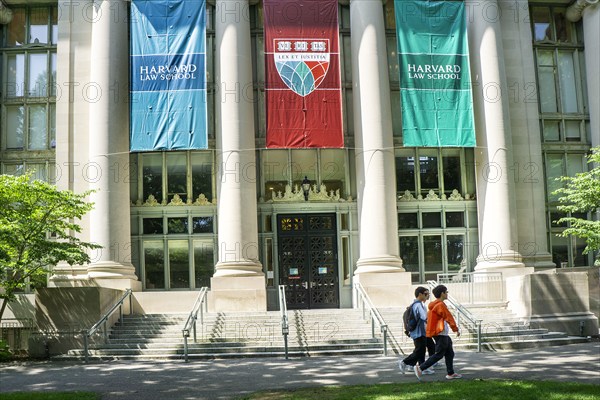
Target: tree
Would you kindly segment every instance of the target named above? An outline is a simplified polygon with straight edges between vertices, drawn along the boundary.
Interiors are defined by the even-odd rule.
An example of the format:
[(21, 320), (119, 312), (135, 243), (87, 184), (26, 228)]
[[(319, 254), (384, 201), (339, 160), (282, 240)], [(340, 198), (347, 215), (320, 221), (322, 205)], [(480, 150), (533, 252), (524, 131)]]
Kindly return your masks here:
[[(560, 195), (558, 210), (560, 211), (574, 213), (600, 210), (600, 147), (592, 148), (592, 152), (588, 157), (588, 163), (594, 163), (595, 167), (591, 170), (587, 172), (579, 173), (574, 177), (562, 177), (559, 179), (567, 184), (563, 187), (555, 191), (554, 194)], [(571, 235), (585, 239), (587, 245), (582, 254), (586, 254), (591, 251), (600, 250), (600, 221), (594, 221), (580, 218), (571, 217), (562, 217), (557, 221), (559, 224), (568, 223), (568, 227), (558, 235), (565, 237), (571, 236)], [(596, 258), (594, 265), (600, 265), (600, 253)]]
[(15, 293), (30, 284), (36, 286), (44, 283), (50, 268), (60, 262), (66, 262), (71, 265), (88, 263), (90, 259), (86, 251), (101, 247), (95, 244), (85, 242), (74, 236), (81, 228), (76, 221), (93, 208), (93, 204), (86, 202), (85, 198), (90, 192), (76, 194), (70, 191), (62, 191), (50, 184), (39, 180), (31, 181), (31, 173), (21, 176), (0, 175), (0, 298), (2, 302), (0, 309), (0, 321), (9, 301), (15, 300)]

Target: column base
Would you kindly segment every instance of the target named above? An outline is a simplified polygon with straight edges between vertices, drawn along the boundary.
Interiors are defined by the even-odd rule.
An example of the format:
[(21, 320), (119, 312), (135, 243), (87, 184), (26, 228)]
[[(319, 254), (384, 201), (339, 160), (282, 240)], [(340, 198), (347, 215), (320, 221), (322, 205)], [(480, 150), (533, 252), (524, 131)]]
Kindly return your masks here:
[(559, 267), (553, 262), (551, 253), (539, 253), (541, 254), (536, 254), (532, 256), (523, 256), (522, 260), (526, 268), (527, 267), (533, 267), (536, 271), (540, 270), (544, 270), (553, 269)]
[(233, 262), (218, 262), (215, 266), (215, 272), (214, 277), (239, 277), (260, 276), (264, 278), (264, 274), (262, 271), (262, 266), (260, 262), (250, 261), (235, 261)]
[(266, 293), (266, 283), (264, 275), (244, 276), (215, 276), (211, 279), (211, 288), (208, 294), (208, 308), (209, 312), (265, 312), (267, 308)]
[(533, 272), (533, 267), (526, 268), (524, 263), (522, 261), (522, 257), (519, 253), (512, 250), (504, 251), (499, 255), (497, 254), (493, 256), (481, 255), (477, 256), (477, 263), (474, 269), (475, 272), (502, 272), (504, 280), (507, 276), (525, 275)]
[(105, 262), (94, 263), (87, 266), (70, 266), (67, 264), (60, 264), (53, 270), (53, 274), (48, 281), (48, 287), (99, 287), (123, 290), (130, 288), (134, 291), (142, 291), (142, 285), (135, 274), (135, 268), (130, 264), (123, 264), (109, 261)]
[(387, 256), (368, 258), (360, 258), (356, 263), (357, 268), (354, 275), (358, 275), (366, 273), (389, 273), (406, 272), (402, 265), (402, 261), (398, 256)]
[(354, 275), (354, 281), (360, 283), (369, 297), (372, 303), (376, 307), (404, 307), (411, 303), (414, 299), (414, 292), (410, 272), (399, 271), (397, 267), (394, 272), (386, 272), (362, 273)]

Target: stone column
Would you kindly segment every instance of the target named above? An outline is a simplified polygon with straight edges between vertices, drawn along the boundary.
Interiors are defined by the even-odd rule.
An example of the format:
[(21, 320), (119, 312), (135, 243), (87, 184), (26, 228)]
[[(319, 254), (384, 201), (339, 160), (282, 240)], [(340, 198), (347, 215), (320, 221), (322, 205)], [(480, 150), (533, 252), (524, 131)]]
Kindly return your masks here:
[(215, 45), (216, 105), (218, 232), (219, 259), (214, 276), (211, 280), (211, 300), (208, 305), (218, 311), (255, 311), (266, 310), (266, 284), (261, 264), (258, 258), (258, 238), (257, 211), (254, 108), (251, 49), (248, 0), (216, 0), (215, 21), (216, 36)]
[(384, 306), (388, 302), (398, 301), (398, 290), (411, 282), (410, 273), (403, 273), (402, 261), (399, 256), (399, 244), (397, 220), (395, 166), (387, 56), (382, 2), (370, 0), (351, 0), (350, 5), (354, 111), (359, 225), (359, 258), (354, 278), (364, 286), (375, 305)]
[(94, 193), (89, 198), (94, 204), (94, 208), (90, 213), (90, 241), (101, 245), (102, 249), (92, 255), (92, 261), (88, 268), (89, 278), (95, 280), (100, 286), (116, 288), (141, 288), (141, 282), (137, 281), (134, 268), (131, 262), (130, 211), (129, 186), (127, 176), (123, 175), (129, 162), (128, 64), (127, 27), (127, 2), (123, 0), (96, 0), (93, 4), (92, 34), (90, 82), (86, 92), (89, 99), (89, 162), (87, 168), (83, 168), (84, 176)]
[(501, 271), (505, 277), (512, 275), (521, 275), (527, 273), (517, 248), (515, 195), (513, 182), (509, 177), (509, 167), (513, 165), (510, 120), (507, 95), (508, 91), (506, 78), (499, 17), (486, 15), (486, 10), (499, 10), (497, 0), (474, 1), (467, 0), (466, 5), (473, 14), (468, 23), (472, 73), (475, 83), (474, 100), (477, 140), (477, 147), (475, 151), (479, 226), (479, 254), (475, 271), (481, 272)]
[(566, 18), (573, 22), (576, 22), (583, 18), (583, 28), (585, 48), (585, 57), (586, 77), (589, 109), (591, 130), (592, 147), (600, 146), (600, 98), (598, 94), (600, 91), (600, 48), (598, 45), (598, 39), (600, 36), (600, 3), (596, 0), (577, 0), (567, 9)]

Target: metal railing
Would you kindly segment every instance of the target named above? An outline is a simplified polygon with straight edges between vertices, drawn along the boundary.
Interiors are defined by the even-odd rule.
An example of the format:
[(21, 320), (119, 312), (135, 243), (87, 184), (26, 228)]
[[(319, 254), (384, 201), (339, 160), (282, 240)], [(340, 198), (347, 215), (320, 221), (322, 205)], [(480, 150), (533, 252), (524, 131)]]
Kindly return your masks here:
[[(461, 317), (467, 321), (462, 324), (467, 326), (471, 330), (475, 331), (477, 340), (477, 351), (481, 353), (482, 347), (481, 328), (482, 320), (478, 319), (472, 314), (464, 307), (454, 298), (449, 294), (447, 300), (446, 300), (452, 307), (456, 312), (456, 320), (457, 326), (461, 326)], [(428, 280), (427, 283), (432, 291), (438, 285), (438, 281)]]
[(200, 290), (195, 302), (183, 328), (182, 332), (184, 343), (184, 358), (185, 362), (188, 362), (188, 356), (189, 352), (188, 343), (188, 339), (190, 335), (190, 330), (193, 330), (193, 340), (195, 344), (197, 340), (197, 326), (198, 312), (200, 312), (200, 318), (201, 328), (203, 332), (204, 316), (204, 312), (207, 312), (207, 303), (206, 299), (207, 297), (208, 287), (202, 287)]
[(358, 306), (362, 308), (363, 318), (366, 319), (366, 310), (370, 311), (369, 312), (371, 327), (372, 337), (375, 338), (375, 324), (378, 325), (383, 336), (383, 348), (384, 356), (387, 356), (388, 327), (387, 325), (378, 311), (372, 304), (367, 294), (362, 286), (359, 282), (355, 282), (354, 285), (355, 296)]
[(281, 318), (281, 324), (282, 334), (284, 339), (284, 343), (285, 359), (288, 360), (288, 344), (289, 326), (289, 322), (287, 312), (287, 308), (285, 292), (285, 285), (279, 285), (278, 289), (279, 295), (279, 306)]
[(470, 304), (496, 302), (504, 302), (505, 298), (504, 293), (504, 282), (501, 272), (482, 272), (470, 273), (456, 272), (458, 273), (437, 274), (437, 283), (446, 285), (450, 289), (455, 299), (462, 303)]
[(89, 338), (103, 325), (103, 331), (104, 343), (108, 342), (108, 334), (107, 323), (109, 319), (118, 307), (119, 311), (119, 320), (122, 321), (123, 319), (123, 306), (126, 299), (129, 298), (129, 314), (132, 314), (133, 305), (131, 299), (132, 291), (129, 287), (125, 292), (119, 300), (101, 317), (99, 321), (94, 324), (89, 330), (82, 330), (81, 333), (83, 334), (84, 344), (84, 358), (86, 363), (88, 362), (89, 350), (88, 352), (89, 344)]

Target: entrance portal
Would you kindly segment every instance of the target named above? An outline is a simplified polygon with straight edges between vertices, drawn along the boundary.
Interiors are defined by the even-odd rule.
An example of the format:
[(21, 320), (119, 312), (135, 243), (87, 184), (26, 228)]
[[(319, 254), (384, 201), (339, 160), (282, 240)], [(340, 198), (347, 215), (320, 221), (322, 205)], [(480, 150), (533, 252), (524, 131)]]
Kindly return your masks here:
[(339, 301), (336, 214), (294, 214), (292, 215), (281, 215), (277, 216), (278, 236), (279, 282), (286, 287), (286, 298), (288, 309), (339, 308)]

